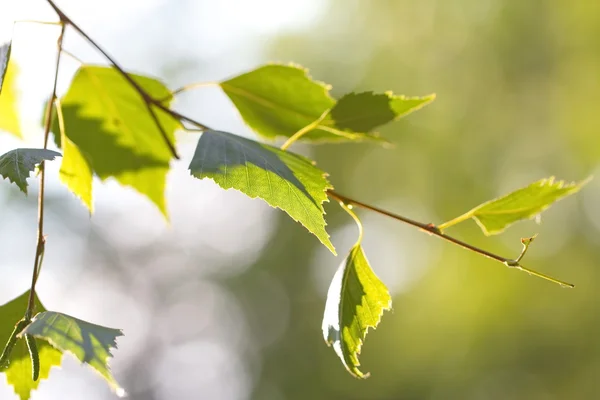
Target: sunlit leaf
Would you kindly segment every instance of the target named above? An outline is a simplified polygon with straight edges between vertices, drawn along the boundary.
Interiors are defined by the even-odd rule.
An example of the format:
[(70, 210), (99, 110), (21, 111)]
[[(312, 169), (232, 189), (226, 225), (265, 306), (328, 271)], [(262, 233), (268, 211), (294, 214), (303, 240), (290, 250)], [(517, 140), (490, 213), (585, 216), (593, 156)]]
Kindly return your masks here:
[(18, 137), (22, 137), (20, 126), (18, 111), (18, 102), (19, 98), (17, 88), (18, 66), (13, 62), (8, 62), (5, 69), (2, 74), (2, 83), (1, 81), (2, 90), (0, 94), (0, 131), (5, 131)]
[[(61, 101), (64, 118), (65, 135), (78, 150), (66, 151), (63, 163), (63, 180), (71, 190), (87, 204), (92, 204), (89, 176), (90, 169), (103, 180), (113, 177), (123, 185), (129, 186), (148, 197), (166, 216), (165, 189), (166, 176), (172, 159), (172, 155), (141, 97), (119, 73), (116, 69), (108, 67), (90, 66), (82, 66), (76, 74), (67, 92)], [(132, 74), (137, 83), (156, 99), (169, 98), (170, 92), (162, 83), (154, 79)], [(163, 112), (155, 109), (161, 123), (171, 142), (174, 142), (174, 134), (181, 124)], [(55, 134), (60, 132), (58, 121), (54, 117), (53, 130)]]
[(346, 368), (354, 377), (363, 378), (369, 376), (359, 370), (360, 363), (358, 358), (364, 341), (369, 328), (376, 328), (384, 311), (391, 309), (391, 297), (386, 287), (375, 274), (371, 268), (360, 244), (356, 244), (352, 249), (335, 274), (329, 288), (322, 326), (325, 341), (332, 346)]
[[(322, 83), (312, 80), (307, 70), (299, 66), (269, 64), (220, 83), (221, 87), (237, 108), (245, 122), (256, 132), (260, 135), (270, 139), (278, 137), (290, 137), (297, 131), (319, 118), (324, 112), (335, 104), (335, 100), (329, 95), (329, 87)], [(304, 138), (314, 138), (320, 136), (331, 136), (331, 134), (323, 131), (313, 131)]]
[(518, 221), (533, 218), (548, 208), (555, 202), (569, 195), (576, 193), (588, 182), (590, 178), (580, 182), (567, 184), (563, 181), (555, 181), (553, 176), (549, 178), (540, 180), (506, 195), (482, 204), (454, 219), (438, 226), (441, 230), (470, 218), (474, 219), (486, 235), (491, 235), (501, 233), (509, 226)]
[(55, 109), (59, 124), (60, 135), (58, 136), (57, 145), (63, 149), (63, 161), (59, 173), (60, 180), (81, 200), (91, 213), (93, 213), (93, 200), (92, 195), (93, 173), (89, 159), (82, 152), (66, 135), (64, 129), (64, 123), (62, 111), (62, 106), (59, 102), (56, 106), (61, 109)]
[(9, 151), (0, 157), (0, 175), (17, 185), (23, 193), (27, 194), (27, 179), (36, 166), (45, 160), (52, 160), (57, 156), (61, 156), (61, 154), (51, 150), (43, 149), (19, 148)]
[(324, 172), (314, 166), (312, 162), (304, 157), (228, 133), (217, 131), (209, 131), (202, 134), (189, 167), (192, 175), (198, 178), (211, 178), (224, 189), (234, 188), (254, 199), (258, 197), (266, 201), (269, 205), (282, 209), (296, 221), (298, 221), (317, 237), (326, 246), (333, 252), (335, 252), (325, 228), (324, 212), (322, 204), (327, 199), (326, 190), (331, 188)]
[[(37, 342), (38, 350), (40, 361), (40, 373), (38, 381), (33, 381), (32, 376), (32, 367), (29, 353), (24, 338), (19, 338), (9, 358), (9, 363), (5, 366), (0, 366), (0, 373), (6, 374), (7, 382), (13, 387), (15, 392), (21, 400), (25, 400), (29, 399), (32, 391), (38, 388), (41, 381), (48, 378), (50, 370), (53, 366), (60, 366), (62, 358), (62, 353), (43, 340)], [(7, 341), (13, 329), (16, 322), (23, 318), (28, 302), (29, 290), (22, 295), (8, 303), (0, 306), (0, 345), (2, 348)], [(35, 311), (44, 313), (45, 309), (36, 297), (35, 302)]]
[(24, 330), (22, 334), (30, 334), (36, 337), (47, 341), (62, 352), (70, 352), (82, 362), (88, 364), (100, 374), (117, 394), (124, 395), (124, 391), (113, 377), (108, 365), (108, 359), (112, 357), (111, 349), (116, 347), (116, 338), (123, 335), (120, 329), (114, 329), (92, 324), (61, 313), (47, 311), (37, 314), (28, 327)]
[(85, 157), (77, 146), (68, 138), (63, 136), (62, 140), (63, 152), (63, 161), (59, 173), (60, 179), (69, 189), (73, 193), (81, 200), (91, 213), (93, 212), (92, 185), (93, 179), (93, 174), (89, 160)]

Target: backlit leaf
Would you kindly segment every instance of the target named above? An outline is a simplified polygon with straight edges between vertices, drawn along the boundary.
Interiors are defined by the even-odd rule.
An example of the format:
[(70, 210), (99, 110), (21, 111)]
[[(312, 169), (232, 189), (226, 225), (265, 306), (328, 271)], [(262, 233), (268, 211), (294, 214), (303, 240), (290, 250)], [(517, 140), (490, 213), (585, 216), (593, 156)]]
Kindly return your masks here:
[(312, 162), (304, 157), (228, 133), (217, 131), (208, 131), (202, 134), (189, 167), (192, 175), (199, 179), (206, 178), (212, 179), (224, 189), (236, 189), (252, 198), (260, 197), (270, 205), (281, 209), (304, 226), (335, 254), (333, 246), (325, 229), (324, 211), (322, 203), (327, 200), (326, 191), (331, 188), (324, 172), (314, 166)]
[(360, 244), (356, 244), (342, 263), (335, 274), (329, 287), (322, 327), (324, 337), (326, 342), (332, 346), (346, 368), (354, 376), (360, 378), (366, 378), (369, 374), (363, 374), (359, 369), (360, 363), (358, 358), (365, 338), (369, 328), (375, 329), (379, 323), (383, 312), (391, 309), (391, 297), (386, 287), (375, 274), (371, 268)]
[(61, 140), (56, 140), (57, 145), (63, 149), (63, 161), (59, 173), (60, 180), (81, 200), (91, 213), (93, 213), (93, 200), (92, 195), (93, 173), (89, 159), (81, 151), (65, 134), (62, 107), (58, 101), (55, 109), (60, 132), (60, 134), (57, 138)]
[[(60, 366), (62, 359), (62, 353), (56, 349), (47, 342), (43, 340), (37, 342), (40, 364), (40, 373), (38, 381), (33, 381), (32, 376), (32, 367), (29, 352), (24, 338), (19, 338), (9, 358), (9, 363), (5, 366), (0, 366), (0, 373), (6, 374), (7, 382), (13, 387), (15, 392), (21, 400), (25, 400), (29, 399), (32, 391), (37, 389), (41, 381), (48, 378), (50, 370), (53, 366)], [(0, 306), (0, 346), (4, 346), (10, 335), (16, 322), (23, 318), (28, 302), (29, 290), (22, 295), (8, 303)], [(35, 302), (35, 311), (44, 313), (45, 309), (36, 297)]]
[(19, 187), (21, 191), (27, 194), (27, 179), (36, 166), (45, 160), (52, 160), (57, 156), (61, 156), (61, 154), (51, 150), (43, 149), (20, 148), (9, 151), (0, 157), (0, 175), (14, 183)]
[[(141, 97), (119, 73), (116, 69), (108, 67), (90, 66), (82, 66), (77, 72), (69, 89), (61, 101), (64, 118), (65, 135), (79, 151), (66, 149), (62, 170), (62, 179), (72, 191), (86, 203), (91, 205), (91, 190), (89, 176), (90, 169), (103, 180), (113, 177), (123, 185), (129, 186), (148, 197), (166, 216), (165, 189), (166, 176), (170, 166), (172, 155)], [(151, 78), (131, 74), (138, 84), (154, 97), (160, 99), (170, 97), (170, 91), (160, 82)], [(159, 119), (169, 139), (173, 144), (176, 129), (180, 127), (179, 122), (155, 108)], [(55, 133), (60, 132), (56, 117), (52, 128)]]
[(390, 93), (383, 94), (363, 93), (346, 95), (337, 102), (329, 94), (330, 87), (311, 78), (306, 69), (295, 65), (268, 64), (223, 82), (219, 85), (237, 108), (245, 122), (258, 134), (269, 139), (280, 137), (290, 137), (299, 130), (319, 119), (326, 111), (331, 109), (330, 114), (313, 129), (304, 135), (301, 140), (322, 142), (375, 140), (383, 141), (376, 132), (370, 132), (375, 128), (399, 118), (429, 103), (436, 96), (412, 97), (396, 96)]
[(387, 92), (383, 94), (377, 94), (370, 92), (365, 92), (361, 93), (351, 93), (340, 98), (330, 113), (330, 120), (323, 123), (325, 124), (329, 123), (338, 129), (350, 132), (354, 132), (369, 133), (374, 129), (404, 116), (423, 107), (435, 99), (435, 95), (431, 95), (422, 97), (408, 97)]
[[(19, 98), (17, 88), (18, 66), (13, 62), (8, 62), (5, 69), (2, 71), (2, 79), (1, 83), (2, 89), (0, 95), (0, 131), (5, 131), (18, 137), (22, 137), (18, 113), (18, 102)], [(0, 68), (2, 68), (1, 60), (0, 62)]]
[(24, 330), (22, 334), (30, 334), (36, 337), (47, 341), (62, 352), (70, 352), (82, 362), (88, 364), (98, 372), (107, 382), (116, 393), (122, 396), (125, 392), (116, 381), (112, 375), (107, 363), (109, 358), (112, 357), (111, 349), (116, 347), (116, 338), (123, 335), (121, 330), (95, 325), (61, 313), (47, 311), (37, 314), (28, 327)]
[(575, 183), (567, 184), (563, 181), (555, 181), (553, 177), (540, 180), (506, 195), (482, 204), (459, 217), (437, 227), (443, 229), (470, 218), (474, 219), (486, 235), (491, 235), (501, 233), (509, 226), (518, 221), (533, 218), (548, 208), (555, 202), (567, 196), (578, 192), (590, 179)]
[[(269, 64), (222, 82), (220, 86), (237, 108), (245, 122), (257, 133), (265, 138), (272, 139), (279, 137), (289, 137), (302, 128), (319, 118), (326, 109), (332, 108), (336, 101), (329, 95), (329, 87), (323, 83), (312, 80), (306, 69), (295, 65), (287, 65)], [(331, 133), (315, 130), (304, 137), (308, 138), (330, 137)]]

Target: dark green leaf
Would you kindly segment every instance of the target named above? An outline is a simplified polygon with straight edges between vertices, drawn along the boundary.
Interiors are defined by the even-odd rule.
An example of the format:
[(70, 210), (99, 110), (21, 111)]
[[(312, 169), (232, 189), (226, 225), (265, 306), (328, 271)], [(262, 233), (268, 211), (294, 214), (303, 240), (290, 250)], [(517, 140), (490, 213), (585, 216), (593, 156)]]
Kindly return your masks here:
[(213, 179), (220, 187), (227, 189), (232, 188), (238, 190), (252, 198), (260, 197), (270, 205), (281, 209), (304, 226), (335, 254), (333, 246), (325, 229), (324, 211), (322, 203), (327, 200), (326, 191), (331, 188), (324, 172), (314, 166), (313, 162), (301, 156), (225, 132), (215, 131), (208, 131), (202, 134), (189, 167), (192, 175), (200, 179), (205, 178)]
[(82, 363), (86, 363), (96, 370), (119, 395), (126, 394), (113, 377), (107, 363), (111, 355), (111, 349), (116, 347), (116, 338), (123, 335), (121, 330), (95, 325), (61, 313), (48, 311), (37, 314), (29, 326), (21, 334), (30, 334), (36, 337), (47, 341), (63, 353), (68, 351), (78, 358)]
[(52, 160), (57, 156), (61, 156), (61, 154), (51, 150), (43, 149), (38, 149), (20, 148), (9, 151), (0, 157), (0, 175), (14, 183), (19, 187), (21, 191), (27, 194), (27, 179), (36, 166), (45, 160)]
[[(40, 365), (39, 378), (36, 382), (32, 378), (32, 366), (28, 349), (25, 341), (22, 337), (17, 342), (10, 355), (8, 365), (4, 366), (0, 366), (0, 372), (6, 374), (7, 382), (13, 386), (15, 393), (19, 396), (21, 400), (26, 400), (30, 398), (31, 392), (39, 386), (40, 381), (48, 378), (50, 370), (53, 366), (60, 366), (62, 358), (62, 353), (45, 341), (40, 341), (37, 343)], [(4, 346), (10, 335), (16, 322), (22, 319), (28, 304), (29, 290), (22, 295), (8, 303), (0, 306), (0, 346)], [(35, 296), (35, 310), (42, 313), (46, 310)]]
[[(108, 67), (82, 66), (77, 72), (69, 89), (61, 101), (64, 118), (65, 135), (77, 149), (71, 146), (73, 151), (66, 151), (62, 169), (62, 179), (75, 194), (91, 207), (91, 190), (89, 173), (90, 169), (103, 180), (113, 177), (122, 184), (131, 187), (148, 197), (166, 216), (165, 191), (166, 176), (172, 159), (172, 155), (144, 102), (138, 94), (116, 69)], [(170, 98), (170, 91), (160, 82), (151, 78), (131, 74), (134, 80), (150, 94), (157, 99)], [(175, 132), (181, 125), (161, 110), (155, 109), (162, 126), (171, 142), (174, 142)], [(61, 131), (56, 117), (52, 128), (56, 134)], [(86, 176), (76, 176), (79, 171)]]
[(369, 328), (376, 328), (384, 311), (391, 309), (391, 297), (386, 287), (375, 274), (371, 268), (360, 244), (356, 244), (338, 269), (331, 283), (328, 293), (322, 327), (325, 341), (332, 346), (346, 368), (354, 377), (363, 378), (368, 376), (359, 370), (360, 363), (358, 358), (365, 338)]
[(1, 96), (4, 79), (7, 71), (11, 53), (11, 42), (3, 44), (0, 48), (0, 94)]
[[(375, 94), (371, 92), (365, 92), (361, 93), (351, 93), (340, 98), (330, 113), (331, 118), (329, 122), (338, 129), (350, 132), (364, 133), (368, 133), (379, 126), (389, 123), (423, 107), (435, 99), (435, 95), (431, 95), (423, 97), (408, 97), (400, 95), (395, 95), (390, 92), (383, 94)], [(323, 123), (327, 124), (328, 120)]]

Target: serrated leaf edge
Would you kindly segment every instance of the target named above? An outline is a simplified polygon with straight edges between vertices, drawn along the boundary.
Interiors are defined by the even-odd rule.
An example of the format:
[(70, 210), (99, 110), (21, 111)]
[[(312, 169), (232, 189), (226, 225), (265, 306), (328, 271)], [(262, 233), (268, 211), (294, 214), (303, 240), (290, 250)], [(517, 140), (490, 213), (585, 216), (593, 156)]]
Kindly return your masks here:
[[(22, 187), (9, 175), (4, 177), (4, 174), (0, 173), (0, 176), (2, 176), (3, 180), (7, 180), (11, 183), (15, 184), (25, 195), (28, 195), (28, 185), (27, 181), (31, 176), (32, 171), (28, 171), (28, 173), (23, 180), (25, 183), (24, 187)], [(55, 160), (57, 156), (62, 156), (60, 153), (50, 150), (47, 151), (55, 153), (51, 158), (45, 158), (39, 162), (34, 164), (36, 167), (44, 161), (51, 161)], [(14, 150), (17, 155), (16, 151), (21, 150), (31, 150), (27, 148), (18, 148), (9, 151), (1, 155), (0, 154), (0, 158)], [(15, 171), (19, 171), (18, 167)], [(39, 150), (38, 148), (34, 150)]]
[[(273, 208), (278, 209), (284, 212), (295, 222), (299, 223), (313, 235), (336, 256), (338, 256), (333, 245), (330, 240), (330, 236), (325, 227), (328, 225), (326, 219), (323, 217), (324, 221), (324, 229), (327, 239), (327, 243), (322, 240), (312, 232), (299, 220), (295, 218), (284, 209), (276, 205), (271, 204), (270, 202), (263, 198), (257, 195), (253, 196), (245, 193), (238, 189), (234, 188), (225, 188), (220, 185), (211, 177), (206, 176), (199, 178), (193, 175), (193, 173), (188, 167), (188, 170), (193, 178), (202, 180), (206, 179), (213, 182), (222, 189), (226, 191), (233, 190), (241, 193), (245, 196), (251, 199), (259, 199), (263, 201)], [(327, 178), (330, 175), (324, 172), (322, 176), (328, 184), (325, 188), (325, 193), (329, 190), (333, 189), (333, 187)], [(329, 198), (327, 197), (320, 202), (320, 207), (322, 214), (324, 217), (326, 214), (323, 205), (324, 203), (329, 202)], [(313, 160), (313, 165), (316, 165)]]
[[(386, 286), (386, 289), (390, 298), (386, 307), (382, 307), (381, 311), (377, 314), (377, 322), (372, 326), (367, 326), (364, 331), (361, 337), (358, 338), (357, 345), (357, 349), (355, 354), (349, 354), (349, 356), (355, 355), (357, 361), (357, 365), (348, 366), (344, 361), (344, 365), (351, 374), (353, 376), (360, 379), (365, 379), (369, 377), (370, 373), (363, 373), (358, 369), (361, 365), (359, 358), (365, 340), (370, 329), (375, 330), (380, 323), (385, 311), (392, 311), (392, 300), (389, 291)], [(359, 250), (362, 251), (364, 257), (371, 271), (375, 274), (361, 244), (357, 243), (351, 250), (352, 258), (349, 262), (344, 261), (344, 273), (341, 288), (340, 299), (340, 303), (338, 307), (338, 315), (342, 316), (343, 302), (343, 294), (346, 290), (348, 275), (346, 272), (348, 264), (352, 263), (355, 256), (356, 258), (355, 250)], [(326, 340), (327, 345), (331, 347), (335, 343), (332, 341)], [(342, 325), (341, 320), (337, 320), (341, 330)], [(344, 347), (340, 346), (342, 353), (344, 353)], [(340, 339), (343, 332), (340, 331)]]
[[(534, 184), (538, 183), (540, 187), (545, 185), (550, 186), (554, 184), (555, 176), (550, 176), (550, 177), (539, 180), (529, 185), (516, 189), (509, 193), (503, 196), (500, 196), (485, 202), (476, 207), (469, 212), (470, 216), (477, 224), (483, 232), (485, 236), (492, 236), (504, 232), (509, 227), (523, 220), (518, 220), (505, 225), (502, 229), (488, 230), (475, 214), (479, 209), (503, 197), (505, 197), (516, 191), (523, 189)], [(567, 196), (575, 193), (581, 189), (594, 178), (590, 176), (579, 182), (573, 181), (567, 184), (565, 180), (561, 180), (557, 182), (557, 189), (570, 188), (576, 189), (574, 191), (564, 194), (551, 203), (544, 206), (540, 209), (540, 212), (526, 219), (529, 220), (535, 219), (540, 214), (552, 206), (553, 204)]]
[[(98, 370), (87, 363), (81, 361), (75, 354), (75, 353), (68, 349), (61, 349), (51, 338), (27, 332), (28, 327), (35, 321), (38, 315), (43, 313), (38, 313), (31, 321), (30, 325), (29, 325), (17, 336), (21, 338), (26, 332), (39, 339), (47, 342), (58, 351), (62, 353), (70, 353), (70, 355), (82, 365), (87, 364), (91, 370), (92, 370), (104, 380), (108, 383), (111, 388), (121, 397), (125, 394), (125, 390), (116, 380), (112, 374), (112, 370), (108, 361), (114, 357), (111, 351), (118, 349), (117, 342), (118, 337), (124, 336), (122, 329), (108, 328), (119, 332), (115, 337), (113, 341), (108, 348), (108, 356), (103, 361), (106, 365), (107, 370), (110, 374), (110, 380), (103, 376)], [(67, 316), (71, 318), (76, 318), (65, 314), (47, 310), (44, 312), (51, 312)]]

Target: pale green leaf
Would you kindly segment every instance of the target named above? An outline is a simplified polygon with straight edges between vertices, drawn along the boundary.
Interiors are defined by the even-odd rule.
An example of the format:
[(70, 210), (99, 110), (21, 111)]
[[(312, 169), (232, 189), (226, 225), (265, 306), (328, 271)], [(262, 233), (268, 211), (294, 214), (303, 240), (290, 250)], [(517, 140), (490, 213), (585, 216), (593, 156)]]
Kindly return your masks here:
[(3, 44), (0, 48), (0, 94), (1, 96), (3, 84), (11, 54), (11, 40), (7, 43)]
[(335, 274), (329, 287), (322, 327), (324, 337), (326, 342), (332, 346), (346, 368), (354, 377), (363, 378), (369, 376), (359, 370), (360, 363), (358, 358), (369, 327), (375, 329), (379, 323), (383, 312), (391, 309), (391, 297), (386, 287), (372, 270), (360, 244), (356, 244), (342, 263)]
[(192, 175), (200, 179), (205, 178), (213, 179), (218, 185), (225, 189), (236, 189), (252, 198), (260, 197), (270, 205), (281, 209), (304, 226), (335, 254), (333, 246), (325, 229), (324, 211), (322, 203), (327, 200), (326, 191), (331, 188), (324, 172), (314, 166), (312, 162), (304, 157), (228, 133), (217, 131), (208, 131), (202, 134), (189, 167)]
[[(33, 381), (32, 376), (32, 368), (29, 353), (24, 338), (20, 338), (17, 342), (9, 358), (9, 363), (5, 366), (0, 366), (0, 373), (6, 374), (7, 381), (12, 387), (21, 400), (25, 400), (29, 399), (32, 391), (37, 389), (41, 381), (48, 378), (50, 370), (53, 366), (60, 366), (62, 358), (62, 353), (43, 340), (37, 342), (40, 359), (40, 373), (38, 381)], [(22, 295), (8, 303), (0, 306), (0, 346), (4, 346), (13, 330), (15, 323), (23, 317), (28, 304), (29, 290)], [(46, 310), (35, 296), (35, 310), (42, 313)]]
[(266, 138), (289, 137), (319, 119), (328, 109), (331, 113), (311, 130), (302, 136), (301, 140), (318, 142), (357, 141), (370, 140), (383, 141), (376, 132), (371, 132), (375, 127), (388, 123), (422, 107), (433, 100), (435, 96), (413, 97), (396, 96), (390, 93), (381, 94), (365, 93), (345, 95), (338, 102), (329, 95), (330, 87), (320, 82), (315, 81), (308, 75), (308, 71), (300, 66), (290, 65), (269, 64), (220, 83), (221, 87), (236, 107), (244, 120), (255, 132)]
[(36, 337), (47, 341), (62, 352), (70, 352), (82, 362), (88, 364), (102, 376), (117, 394), (124, 395), (124, 391), (113, 377), (108, 365), (108, 359), (112, 357), (111, 349), (116, 347), (116, 338), (123, 335), (120, 329), (114, 329), (92, 324), (61, 313), (47, 311), (37, 314), (25, 329), (22, 334), (30, 334)]
[(61, 154), (51, 150), (43, 149), (19, 148), (9, 151), (0, 157), (0, 175), (17, 185), (21, 191), (27, 194), (27, 179), (38, 164), (45, 160), (52, 160), (57, 156), (61, 156)]
[(90, 161), (72, 141), (66, 136), (64, 132), (61, 132), (60, 141), (63, 151), (63, 161), (59, 173), (60, 179), (69, 189), (73, 193), (81, 200), (91, 213), (93, 213), (93, 202), (92, 193), (93, 173)]
[[(166, 216), (165, 189), (166, 176), (173, 157), (143, 100), (115, 68), (85, 65), (78, 70), (67, 92), (61, 101), (64, 118), (65, 135), (80, 151), (66, 152), (63, 171), (71, 173), (67, 186), (86, 203), (92, 203), (88, 176), (90, 168), (102, 180), (114, 178), (123, 185), (129, 186), (148, 197)], [(131, 74), (132, 78), (151, 95), (157, 99), (170, 98), (170, 91), (158, 80), (138, 75)], [(169, 139), (173, 144), (175, 137), (175, 131), (180, 127), (180, 123), (158, 109), (154, 108)], [(60, 131), (56, 117), (52, 129), (56, 133)], [(83, 166), (80, 176), (73, 176), (79, 171), (78, 166)], [(169, 101), (165, 101), (165, 105), (169, 106)]]
[(6, 69), (2, 72), (3, 76), (1, 84), (2, 88), (0, 96), (0, 131), (5, 131), (14, 135), (20, 138), (22, 136), (18, 114), (18, 102), (19, 98), (17, 88), (18, 66), (13, 62), (8, 62)]
[(580, 182), (567, 184), (563, 181), (555, 181), (553, 176), (546, 179), (542, 179), (506, 195), (481, 204), (468, 212), (452, 220), (438, 226), (439, 229), (444, 229), (470, 218), (474, 219), (486, 235), (494, 235), (502, 232), (509, 226), (516, 222), (527, 219), (532, 219), (548, 208), (555, 202), (580, 190), (591, 178)]
[[(289, 137), (302, 128), (316, 120), (328, 109), (334, 106), (335, 101), (329, 94), (329, 87), (322, 83), (312, 80), (306, 69), (295, 65), (287, 65), (269, 64), (222, 82), (220, 86), (237, 108), (245, 122), (257, 133), (265, 138), (272, 139), (279, 137)], [(332, 133), (316, 130), (306, 135), (304, 139), (330, 137)]]

